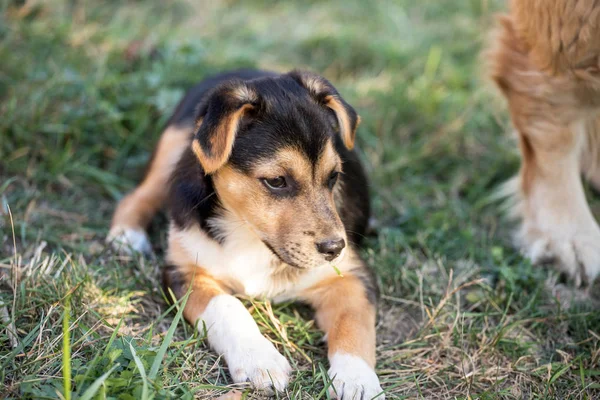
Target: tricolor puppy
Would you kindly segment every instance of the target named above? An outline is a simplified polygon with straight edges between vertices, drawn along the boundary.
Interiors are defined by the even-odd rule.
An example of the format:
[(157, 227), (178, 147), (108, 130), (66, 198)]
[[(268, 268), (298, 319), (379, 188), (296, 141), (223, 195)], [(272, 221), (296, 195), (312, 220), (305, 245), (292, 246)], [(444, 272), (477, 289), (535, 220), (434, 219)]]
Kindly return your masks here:
[(165, 271), (165, 282), (179, 298), (192, 289), (183, 314), (190, 323), (207, 330), (208, 340), (213, 349), (224, 357), (234, 382), (251, 382), (256, 388), (283, 391), (287, 386), (291, 371), (289, 363), (261, 333), (245, 307), (234, 295), (238, 294), (278, 301), (296, 299), (315, 307), (317, 323), (326, 333), (333, 393), (340, 399), (369, 399), (383, 392), (375, 372), (375, 322), (377, 291), (373, 277), (357, 253), (356, 245), (361, 241), (369, 215), (367, 181), (357, 155), (352, 151), (359, 117), (327, 80), (314, 74), (296, 71), (281, 75), (257, 71), (241, 71), (212, 78), (193, 88), (179, 105), (160, 139), (146, 177), (139, 187), (122, 201), (115, 213), (109, 238), (116, 243), (126, 243), (138, 251), (150, 250), (144, 229), (156, 210), (168, 200), (171, 217), (167, 258), (171, 267)]

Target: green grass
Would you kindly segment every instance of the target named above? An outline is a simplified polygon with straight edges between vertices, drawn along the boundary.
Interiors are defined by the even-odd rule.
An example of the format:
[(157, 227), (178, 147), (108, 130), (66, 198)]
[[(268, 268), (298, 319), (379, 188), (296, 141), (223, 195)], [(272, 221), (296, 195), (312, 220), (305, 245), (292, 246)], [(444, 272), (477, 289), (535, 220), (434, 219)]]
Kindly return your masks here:
[[(8, 1), (0, 2), (0, 361), (0, 398), (70, 398), (74, 399), (207, 398), (237, 387), (253, 399), (261, 396), (242, 385), (231, 385), (224, 362), (207, 348), (205, 338), (177, 318), (177, 307), (168, 306), (160, 286), (161, 250), (165, 245), (164, 216), (153, 223), (151, 233), (160, 255), (155, 259), (119, 257), (103, 244), (116, 200), (136, 184), (166, 118), (187, 87), (212, 72), (244, 66), (286, 70), (297, 67), (311, 69), (328, 77), (364, 118), (357, 136), (370, 177), (377, 233), (368, 238), (362, 255), (377, 272), (382, 291), (378, 323), (378, 373), (389, 398), (478, 398), (483, 399), (600, 398), (600, 313), (593, 291), (579, 291), (559, 281), (552, 269), (531, 266), (511, 245), (509, 224), (502, 218), (501, 207), (489, 195), (518, 170), (518, 157), (503, 103), (484, 80), (479, 54), (496, 12), (505, 5), (501, 1), (463, 0), (305, 2), (215, 1), (202, 7), (182, 1)], [(292, 363), (296, 372), (287, 392), (278, 398), (326, 399), (326, 350), (309, 309), (299, 306), (246, 300), (261, 329)], [(69, 379), (62, 361), (69, 363), (73, 379)]]

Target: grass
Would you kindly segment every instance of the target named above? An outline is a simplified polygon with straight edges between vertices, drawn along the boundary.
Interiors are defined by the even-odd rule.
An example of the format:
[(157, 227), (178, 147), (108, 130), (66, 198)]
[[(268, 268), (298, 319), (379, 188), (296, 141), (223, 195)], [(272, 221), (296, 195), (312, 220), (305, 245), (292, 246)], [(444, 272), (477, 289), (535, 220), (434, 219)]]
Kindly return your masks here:
[[(220, 395), (237, 386), (249, 398), (260, 398), (245, 385), (232, 385), (223, 362), (207, 348), (205, 338), (178, 318), (177, 306), (167, 306), (160, 282), (161, 252), (165, 245), (164, 216), (153, 223), (151, 233), (159, 256), (154, 259), (117, 256), (103, 242), (116, 200), (135, 185), (169, 112), (190, 84), (213, 72), (244, 66), (284, 71), (296, 67), (312, 69), (328, 77), (363, 116), (358, 141), (369, 173), (378, 231), (368, 239), (362, 255), (377, 273), (382, 292), (378, 322), (378, 373), (389, 398), (489, 399), (556, 398), (592, 399), (600, 397), (600, 316), (595, 289), (580, 291), (561, 281), (551, 268), (534, 267), (511, 246), (510, 225), (502, 218), (502, 207), (488, 196), (519, 169), (504, 105), (482, 78), (480, 52), (495, 12), (504, 8), (503, 2), (490, 0), (400, 0), (331, 2), (215, 1), (200, 5), (179, 0), (122, 2), (6, 0), (0, 3), (0, 342), (0, 398), (75, 399), (205, 398)], [(245, 299), (261, 329), (291, 362), (296, 372), (287, 392), (278, 398), (326, 399), (327, 361), (322, 336), (305, 307)]]

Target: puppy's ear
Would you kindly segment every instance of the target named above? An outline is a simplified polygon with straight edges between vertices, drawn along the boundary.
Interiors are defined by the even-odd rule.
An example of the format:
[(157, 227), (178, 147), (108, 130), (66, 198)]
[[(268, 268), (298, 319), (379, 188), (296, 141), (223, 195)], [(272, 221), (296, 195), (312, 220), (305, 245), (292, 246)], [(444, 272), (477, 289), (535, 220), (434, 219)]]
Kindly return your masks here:
[(207, 175), (213, 173), (226, 163), (230, 156), (240, 123), (243, 117), (256, 107), (258, 99), (257, 93), (243, 82), (229, 82), (216, 88), (198, 108), (196, 120), (196, 130), (192, 145), (192, 149)]
[(310, 72), (294, 70), (288, 74), (302, 86), (307, 89), (313, 99), (324, 106), (332, 110), (335, 114), (338, 122), (340, 134), (344, 144), (348, 149), (352, 149), (354, 145), (357, 127), (360, 123), (360, 118), (356, 112), (340, 95), (331, 83), (324, 78), (316, 74)]

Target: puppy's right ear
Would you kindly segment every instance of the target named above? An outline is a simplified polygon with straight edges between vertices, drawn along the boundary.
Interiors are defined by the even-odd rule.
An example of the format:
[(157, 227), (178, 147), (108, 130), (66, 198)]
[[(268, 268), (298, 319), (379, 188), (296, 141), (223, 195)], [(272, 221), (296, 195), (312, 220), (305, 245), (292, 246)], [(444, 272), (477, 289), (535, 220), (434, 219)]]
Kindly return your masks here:
[(229, 82), (216, 88), (198, 108), (196, 120), (196, 130), (192, 144), (192, 149), (207, 175), (213, 173), (226, 163), (230, 156), (242, 117), (256, 107), (258, 99), (256, 92), (245, 83), (241, 82)]
[(345, 147), (351, 150), (354, 146), (357, 128), (360, 123), (360, 118), (352, 106), (349, 105), (340, 95), (330, 82), (318, 75), (310, 72), (294, 70), (287, 74), (294, 79), (307, 90), (313, 99), (318, 103), (330, 109), (335, 113), (338, 123), (341, 137)]

